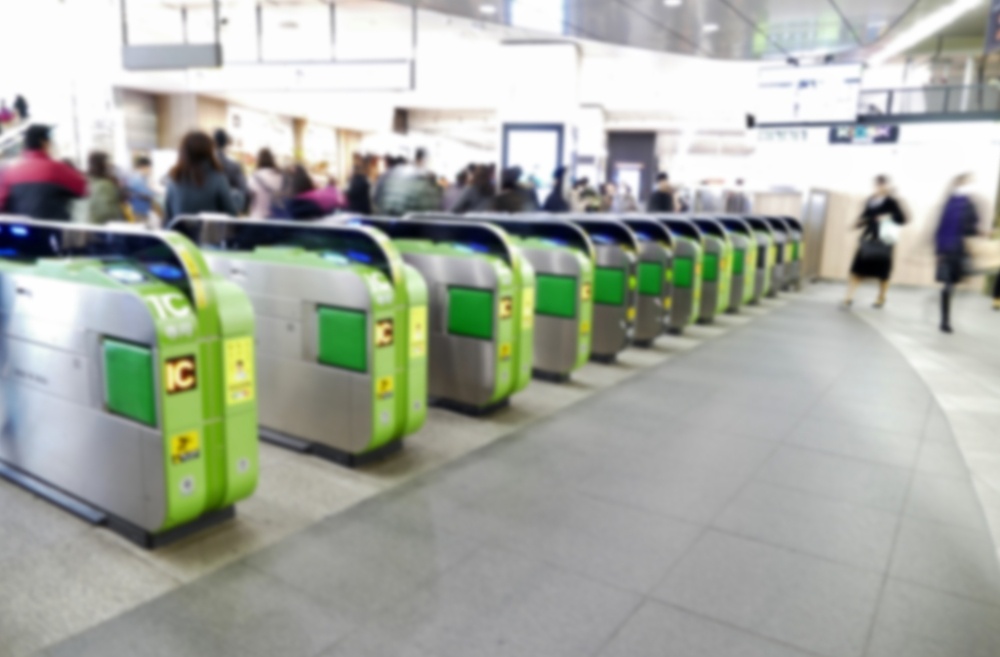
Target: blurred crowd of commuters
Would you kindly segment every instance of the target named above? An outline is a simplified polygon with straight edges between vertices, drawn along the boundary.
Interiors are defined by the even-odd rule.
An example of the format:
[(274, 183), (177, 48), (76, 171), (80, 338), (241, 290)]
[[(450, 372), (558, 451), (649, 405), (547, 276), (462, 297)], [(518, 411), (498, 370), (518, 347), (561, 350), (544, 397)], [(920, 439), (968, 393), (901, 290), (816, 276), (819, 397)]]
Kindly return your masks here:
[[(161, 183), (166, 191), (162, 203), (154, 188), (151, 161), (143, 155), (136, 158), (130, 173), (117, 172), (105, 152), (90, 153), (85, 173), (79, 172), (71, 162), (52, 159), (50, 129), (42, 125), (31, 125), (24, 131), (22, 159), (0, 172), (0, 212), (63, 222), (73, 219), (73, 202), (85, 198), (83, 220), (97, 225), (120, 220), (148, 223), (155, 215), (164, 225), (179, 215), (207, 213), (254, 219), (314, 220), (340, 212), (365, 215), (402, 216), (409, 213), (442, 211), (460, 214), (483, 212), (524, 213), (626, 213), (642, 211), (638, 199), (629, 185), (609, 182), (597, 189), (586, 177), (569, 181), (565, 167), (554, 171), (547, 193), (540, 199), (539, 182), (515, 166), (499, 172), (494, 164), (469, 164), (451, 181), (437, 177), (429, 167), (427, 151), (418, 148), (412, 162), (403, 157), (356, 155), (346, 191), (341, 191), (335, 177), (311, 173), (300, 162), (282, 167), (269, 149), (260, 149), (251, 172), (229, 157), (230, 136), (221, 128), (212, 135), (194, 130), (182, 138), (175, 164)], [(907, 218), (886, 176), (879, 176), (856, 225), (862, 232), (844, 305), (850, 307), (861, 281), (874, 278), (880, 285), (876, 309), (886, 304), (895, 244)], [(987, 233), (970, 195), (971, 175), (962, 175), (952, 183), (934, 239), (937, 262), (936, 278), (943, 286), (941, 297), (941, 330), (951, 332), (951, 302), (955, 288), (969, 273), (966, 239)], [(666, 171), (659, 174), (644, 210), (661, 213), (689, 211), (686, 195), (673, 186)], [(740, 179), (736, 188), (724, 196), (724, 209), (731, 213), (749, 213), (751, 204)], [(15, 105), (19, 117), (27, 117), (27, 107), (21, 98)], [(994, 290), (995, 307), (1000, 311), (1000, 277)], [(0, 120), (11, 113), (0, 104)]]

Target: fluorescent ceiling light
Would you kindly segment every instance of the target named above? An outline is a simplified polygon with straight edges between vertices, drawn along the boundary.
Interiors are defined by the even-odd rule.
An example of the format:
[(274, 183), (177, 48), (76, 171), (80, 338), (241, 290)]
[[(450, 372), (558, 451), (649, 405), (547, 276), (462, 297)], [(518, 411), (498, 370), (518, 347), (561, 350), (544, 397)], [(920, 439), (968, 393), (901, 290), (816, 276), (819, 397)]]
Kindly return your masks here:
[(479, 11), (484, 14), (489, 15), (495, 15), (497, 12), (495, 5), (488, 4), (480, 5)]
[(682, 0), (664, 0), (664, 6), (672, 8), (680, 7), (682, 4)]
[(982, 4), (983, 0), (954, 0), (953, 2), (930, 13), (913, 25), (899, 34), (871, 56), (868, 61), (873, 65), (879, 65), (925, 40), (946, 27), (968, 12)]
[(702, 26), (702, 31), (707, 34), (715, 33), (720, 29), (718, 24), (714, 23), (707, 23)]

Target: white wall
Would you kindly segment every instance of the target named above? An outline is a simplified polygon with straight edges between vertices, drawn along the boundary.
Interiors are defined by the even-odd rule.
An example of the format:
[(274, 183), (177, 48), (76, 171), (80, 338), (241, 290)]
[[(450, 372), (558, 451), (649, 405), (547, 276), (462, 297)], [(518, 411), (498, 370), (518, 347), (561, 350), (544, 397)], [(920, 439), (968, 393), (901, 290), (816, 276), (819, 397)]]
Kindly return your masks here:
[[(850, 217), (840, 217), (842, 225), (859, 214), (876, 175), (886, 174), (892, 179), (899, 198), (907, 208), (910, 222), (897, 249), (895, 281), (909, 284), (932, 284), (931, 239), (949, 183), (959, 173), (972, 172), (976, 175), (976, 190), (986, 216), (993, 217), (997, 182), (1000, 178), (1000, 123), (966, 123), (962, 124), (915, 124), (902, 126), (899, 145), (865, 146), (829, 145), (827, 130), (810, 130), (806, 141), (798, 143), (760, 142), (752, 158), (753, 180), (760, 186), (788, 184), (803, 190), (814, 187), (844, 194), (854, 200), (847, 211)], [(845, 249), (852, 250), (857, 237), (856, 233), (845, 231), (840, 236)]]

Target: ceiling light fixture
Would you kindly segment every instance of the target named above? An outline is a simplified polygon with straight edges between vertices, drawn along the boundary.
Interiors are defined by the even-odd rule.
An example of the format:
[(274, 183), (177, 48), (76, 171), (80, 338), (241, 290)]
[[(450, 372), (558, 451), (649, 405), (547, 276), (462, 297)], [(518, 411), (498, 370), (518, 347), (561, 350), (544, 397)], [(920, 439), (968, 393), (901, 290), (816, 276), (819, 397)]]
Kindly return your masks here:
[(703, 33), (707, 34), (711, 34), (719, 31), (720, 28), (718, 24), (714, 23), (707, 23), (702, 26)]
[(681, 6), (683, 0), (664, 0), (664, 6), (671, 8), (676, 8)]
[(479, 11), (484, 14), (489, 15), (494, 15), (497, 13), (497, 9), (495, 5), (489, 4), (484, 4), (480, 6)]
[(913, 25), (899, 34), (871, 56), (867, 61), (873, 65), (880, 65), (895, 56), (922, 42), (949, 25), (965, 14), (981, 5), (984, 0), (953, 0), (955, 1), (930, 13)]

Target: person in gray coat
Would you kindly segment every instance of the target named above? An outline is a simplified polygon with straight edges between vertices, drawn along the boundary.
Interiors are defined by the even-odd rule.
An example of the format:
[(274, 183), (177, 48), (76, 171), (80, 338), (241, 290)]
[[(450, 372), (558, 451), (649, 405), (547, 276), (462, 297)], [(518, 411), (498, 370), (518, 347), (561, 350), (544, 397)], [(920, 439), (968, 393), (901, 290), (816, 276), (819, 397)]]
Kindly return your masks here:
[(245, 173), (241, 165), (227, 156), (226, 151), (231, 142), (230, 136), (220, 127), (214, 134), (214, 138), (217, 149), (217, 157), (228, 182), (236, 209), (238, 214), (245, 214), (250, 209), (250, 192)]
[(200, 131), (189, 132), (183, 139), (178, 154), (178, 161), (169, 174), (165, 207), (166, 218), (168, 222), (178, 216), (202, 213), (219, 213), (235, 216), (238, 212), (225, 174), (216, 156), (213, 140), (205, 133)]

